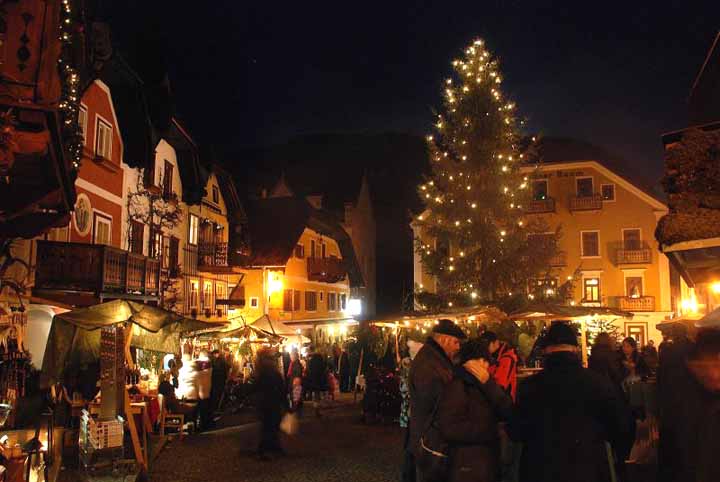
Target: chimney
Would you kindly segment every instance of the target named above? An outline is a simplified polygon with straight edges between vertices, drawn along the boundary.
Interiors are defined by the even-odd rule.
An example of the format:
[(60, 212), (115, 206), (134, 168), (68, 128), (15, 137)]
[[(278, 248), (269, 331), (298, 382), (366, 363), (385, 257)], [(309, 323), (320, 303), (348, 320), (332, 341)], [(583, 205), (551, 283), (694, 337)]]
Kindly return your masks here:
[(305, 197), (309, 204), (310, 204), (316, 209), (322, 209), (322, 195), (309, 195)]

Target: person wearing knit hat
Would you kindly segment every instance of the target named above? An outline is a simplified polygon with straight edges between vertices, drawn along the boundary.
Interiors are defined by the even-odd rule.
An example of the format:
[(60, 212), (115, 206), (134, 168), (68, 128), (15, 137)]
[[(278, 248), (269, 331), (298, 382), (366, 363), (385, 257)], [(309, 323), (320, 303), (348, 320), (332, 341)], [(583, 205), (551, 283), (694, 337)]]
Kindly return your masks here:
[(508, 426), (509, 435), (515, 441), (523, 444), (520, 465), (519, 482), (568, 482), (572, 481), (603, 482), (610, 480), (617, 468), (606, 447), (608, 441), (614, 453), (620, 455), (620, 465), (625, 454), (620, 453), (624, 447), (631, 447), (634, 436), (632, 419), (628, 415), (621, 396), (606, 377), (582, 367), (576, 331), (567, 321), (557, 321), (552, 324), (542, 344), (545, 354), (543, 371), (527, 379), (519, 385), (516, 411)]
[[(409, 375), (410, 403), (410, 419), (408, 435), (406, 441), (406, 450), (412, 454), (419, 463), (418, 456), (421, 452), (420, 440), (424, 431), (431, 420), (440, 396), (449, 382), (453, 379), (454, 367), (461, 344), (467, 337), (463, 330), (450, 319), (439, 319), (435, 324), (429, 337), (412, 362)], [(483, 382), (490, 378), (487, 370), (479, 361), (471, 360), (466, 367), (475, 377), (484, 378)], [(417, 480), (424, 481), (428, 480), (427, 468), (416, 462), (416, 472)]]

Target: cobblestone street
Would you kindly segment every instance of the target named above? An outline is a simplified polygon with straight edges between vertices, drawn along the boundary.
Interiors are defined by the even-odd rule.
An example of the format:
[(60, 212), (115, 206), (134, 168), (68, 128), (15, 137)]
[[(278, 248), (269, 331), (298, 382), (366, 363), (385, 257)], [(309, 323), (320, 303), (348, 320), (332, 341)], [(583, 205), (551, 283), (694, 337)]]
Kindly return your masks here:
[(186, 438), (181, 442), (176, 440), (166, 447), (152, 466), (150, 476), (151, 482), (214, 482), (227, 481), (248, 482), (303, 481), (324, 482), (393, 482), (399, 479), (402, 433), (397, 424), (387, 425), (365, 425), (360, 422), (357, 407), (347, 407), (329, 412), (319, 420), (306, 414), (302, 422), (299, 434), (283, 440), (288, 455), (265, 462), (254, 459), (253, 453), (256, 443), (257, 425), (214, 432)]

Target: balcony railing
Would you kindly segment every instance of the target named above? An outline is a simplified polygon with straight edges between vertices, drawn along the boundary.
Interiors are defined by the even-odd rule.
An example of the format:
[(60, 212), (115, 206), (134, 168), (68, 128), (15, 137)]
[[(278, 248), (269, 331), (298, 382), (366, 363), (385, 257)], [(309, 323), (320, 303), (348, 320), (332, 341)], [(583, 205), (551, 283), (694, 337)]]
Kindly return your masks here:
[(546, 213), (555, 212), (555, 199), (547, 197), (549, 198), (538, 200), (533, 200), (528, 203), (525, 210), (526, 213)]
[(313, 281), (317, 281), (331, 283), (335, 283), (344, 279), (347, 273), (340, 259), (336, 258), (319, 258), (309, 257), (307, 260), (307, 272), (308, 280)]
[(552, 257), (550, 258), (549, 262), (551, 267), (562, 267), (567, 266), (567, 253), (562, 251), (557, 253)]
[(636, 249), (618, 249), (616, 252), (616, 258), (617, 264), (637, 264), (650, 263), (652, 258), (651, 250), (648, 248), (640, 248)]
[(619, 297), (619, 307), (624, 310), (633, 312), (638, 311), (655, 311), (655, 300), (653, 296), (642, 296), (638, 297)]
[(601, 194), (595, 194), (591, 196), (575, 196), (570, 198), (570, 203), (569, 207), (570, 211), (578, 211), (601, 210), (603, 206), (603, 199)]
[(200, 243), (198, 247), (199, 256), (198, 263), (200, 268), (211, 267), (228, 267), (228, 242), (223, 243)]
[(116, 293), (153, 295), (158, 293), (160, 265), (158, 260), (104, 245), (74, 243), (47, 241), (38, 241), (35, 281), (35, 289), (75, 291), (88, 291), (98, 293)]

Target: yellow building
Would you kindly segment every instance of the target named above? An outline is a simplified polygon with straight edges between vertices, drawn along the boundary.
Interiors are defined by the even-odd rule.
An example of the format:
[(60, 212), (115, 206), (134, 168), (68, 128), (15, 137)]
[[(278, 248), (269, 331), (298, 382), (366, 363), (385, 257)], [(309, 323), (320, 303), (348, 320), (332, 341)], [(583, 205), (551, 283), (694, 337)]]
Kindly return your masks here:
[[(523, 169), (531, 179), (533, 200), (526, 208), (527, 216), (541, 216), (546, 222), (550, 236), (558, 226), (561, 231), (558, 253), (553, 259), (550, 279), (535, 280), (528, 293), (551, 290), (571, 278), (575, 277), (573, 304), (591, 306), (610, 306), (634, 313), (633, 318), (616, 322), (621, 333), (634, 337), (641, 345), (652, 339), (658, 344), (662, 334), (654, 327), (672, 312), (670, 292), (670, 272), (667, 258), (659, 252), (654, 234), (658, 219), (667, 212), (667, 207), (659, 200), (597, 161), (586, 160), (573, 162), (551, 162)], [(415, 284), (433, 292), (436, 288), (435, 280), (422, 270), (420, 255), (415, 254)], [(425, 242), (432, 242), (423, 237), (415, 225), (415, 233)]]
[(295, 332), (302, 329), (319, 328), (322, 336), (333, 338), (341, 336), (354, 321), (353, 316), (358, 314), (359, 300), (350, 298), (351, 288), (362, 286), (363, 281), (350, 238), (338, 222), (324, 211), (314, 208), (304, 199), (293, 197), (283, 197), (257, 200), (246, 204), (248, 220), (246, 235), (249, 242), (247, 254), (237, 257), (242, 273), (230, 275), (229, 319), (251, 323), (266, 316), (276, 326)]

